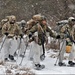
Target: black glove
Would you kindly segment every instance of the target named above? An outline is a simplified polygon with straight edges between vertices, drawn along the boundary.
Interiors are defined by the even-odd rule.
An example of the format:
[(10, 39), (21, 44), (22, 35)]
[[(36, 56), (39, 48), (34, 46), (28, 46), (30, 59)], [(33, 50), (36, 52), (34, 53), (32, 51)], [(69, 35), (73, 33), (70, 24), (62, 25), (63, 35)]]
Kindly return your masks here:
[(9, 33), (5, 32), (7, 33), (4, 33), (7, 37)]
[(29, 36), (30, 39), (32, 37), (32, 33), (30, 33)]
[(61, 38), (59, 34), (58, 36), (57, 34), (56, 39), (60, 39)]
[(23, 34), (20, 34), (21, 38), (23, 38)]
[(32, 40), (35, 40), (34, 36), (33, 38), (32, 36)]

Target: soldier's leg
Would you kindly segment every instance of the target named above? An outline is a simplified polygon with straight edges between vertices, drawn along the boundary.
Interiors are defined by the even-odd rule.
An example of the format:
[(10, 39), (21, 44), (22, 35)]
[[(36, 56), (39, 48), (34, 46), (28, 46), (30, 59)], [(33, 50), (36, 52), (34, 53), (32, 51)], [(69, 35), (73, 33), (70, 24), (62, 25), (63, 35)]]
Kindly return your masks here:
[(33, 60), (34, 64), (40, 64), (40, 46), (39, 45), (35, 43), (34, 45), (34, 49), (33, 52), (34, 50)]
[(41, 45), (40, 50), (40, 57), (43, 53), (43, 49)]
[(10, 43), (10, 47), (9, 51), (10, 53), (9, 58), (12, 60), (14, 60), (14, 54), (17, 49), (18, 44), (17, 46), (17, 40), (14, 38), (15, 39), (11, 38), (10, 41), (11, 39)]
[(40, 70), (44, 68), (45, 66), (44, 65), (40, 65), (40, 46), (39, 45), (35, 43), (34, 46), (35, 46), (34, 51), (33, 61), (34, 67), (36, 70)]
[(64, 62), (63, 64), (64, 55), (66, 48), (66, 41), (64, 40), (60, 42), (60, 46), (59, 57), (59, 61), (58, 65), (61, 66), (65, 66)]
[[(3, 48), (2, 47), (3, 51), (4, 59), (5, 61), (8, 60), (9, 52), (9, 44), (10, 40), (8, 39), (6, 39), (4, 43)], [(3, 39), (3, 41), (4, 41), (4, 40)]]
[(75, 63), (72, 61), (74, 61), (75, 51), (75, 44), (73, 43), (72, 45), (71, 52), (69, 56), (69, 60), (68, 65), (69, 63), (71, 67), (72, 66), (75, 65)]
[(33, 51), (35, 47), (34, 43), (35, 45), (35, 42), (33, 41), (29, 44), (30, 46), (29, 58), (31, 60), (33, 60), (34, 51)]
[(24, 57), (24, 53), (26, 48), (26, 46), (23, 39), (21, 39), (21, 41), (19, 53), (20, 56)]

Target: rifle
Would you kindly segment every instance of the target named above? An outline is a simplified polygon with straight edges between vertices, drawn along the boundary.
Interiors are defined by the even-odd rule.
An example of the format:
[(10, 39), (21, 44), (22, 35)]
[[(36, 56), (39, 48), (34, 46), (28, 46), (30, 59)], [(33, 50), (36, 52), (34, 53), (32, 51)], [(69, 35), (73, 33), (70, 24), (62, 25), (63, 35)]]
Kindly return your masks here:
[(42, 32), (41, 42), (43, 50), (43, 53), (40, 57), (41, 60), (43, 61), (45, 58), (45, 49), (44, 45), (45, 39), (45, 34)]
[(71, 42), (75, 43), (75, 42), (72, 37), (71, 35), (70, 37), (70, 34), (68, 30), (68, 27), (66, 30), (67, 37), (71, 40)]

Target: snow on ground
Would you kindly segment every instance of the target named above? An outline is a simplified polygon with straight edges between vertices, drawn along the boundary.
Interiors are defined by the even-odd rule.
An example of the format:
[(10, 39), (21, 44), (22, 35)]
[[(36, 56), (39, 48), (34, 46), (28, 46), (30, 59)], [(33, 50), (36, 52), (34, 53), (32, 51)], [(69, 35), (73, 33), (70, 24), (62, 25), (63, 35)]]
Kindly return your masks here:
[[(12, 71), (13, 75), (20, 75), (17, 73), (23, 73), (26, 71), (24, 70), (26, 66), (26, 70), (27, 68), (29, 72), (34, 73), (37, 75), (43, 74), (41, 75), (46, 74), (44, 75), (49, 74), (75, 74), (75, 67), (66, 67), (68, 66), (64, 67), (60, 67), (57, 65), (58, 66), (54, 66), (55, 63), (58, 55), (58, 52), (54, 53), (56, 52), (53, 52), (53, 50), (50, 50), (46, 51), (46, 57), (44, 61), (40, 61), (42, 62), (40, 63), (45, 65), (45, 68), (41, 70), (34, 70), (33, 65), (32, 66), (33, 62), (28, 59), (30, 49), (29, 51), (29, 48), (26, 52), (25, 56), (23, 60), (22, 65), (18, 65), (20, 64), (22, 58), (20, 57), (15, 56), (17, 57), (15, 57), (16, 61), (17, 62), (3, 62), (2, 61), (3, 65), (0, 65), (0, 75), (2, 74), (5, 75), (6, 71), (11, 73)], [(67, 64), (69, 64), (66, 62), (68, 62), (67, 58), (65, 58), (67, 59), (63, 61)], [(2, 59), (2, 55), (4, 54), (0, 53), (0, 59)], [(67, 57), (68, 56), (69, 54), (64, 55)]]

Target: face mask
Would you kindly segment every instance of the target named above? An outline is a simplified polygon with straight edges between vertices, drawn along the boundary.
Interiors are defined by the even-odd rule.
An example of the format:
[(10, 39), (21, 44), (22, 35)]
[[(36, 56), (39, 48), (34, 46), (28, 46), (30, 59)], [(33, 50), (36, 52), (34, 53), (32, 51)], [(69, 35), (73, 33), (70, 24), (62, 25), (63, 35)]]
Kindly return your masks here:
[(21, 27), (25, 27), (25, 23), (20, 24), (23, 26)]
[(71, 20), (75, 22), (75, 19), (73, 19)]
[(11, 21), (10, 24), (14, 24), (15, 22), (16, 21)]

